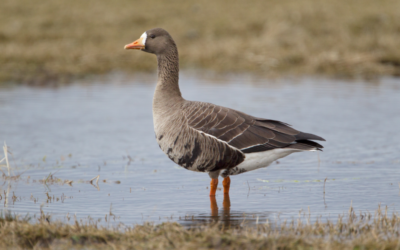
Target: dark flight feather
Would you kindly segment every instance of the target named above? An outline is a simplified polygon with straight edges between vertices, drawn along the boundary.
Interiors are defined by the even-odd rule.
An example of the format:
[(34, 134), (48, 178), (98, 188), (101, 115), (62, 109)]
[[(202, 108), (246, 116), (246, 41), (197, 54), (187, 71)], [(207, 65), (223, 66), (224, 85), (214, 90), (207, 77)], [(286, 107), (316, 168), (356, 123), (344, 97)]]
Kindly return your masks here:
[(183, 108), (189, 126), (199, 131), (217, 138), (240, 150), (244, 153), (249, 153), (260, 152), (280, 148), (290, 148), (302, 150), (320, 150), (323, 146), (310, 140), (319, 140), (326, 141), (321, 137), (308, 133), (301, 132), (293, 128), (288, 124), (279, 121), (253, 117), (242, 112), (208, 103), (194, 102), (189, 102), (189, 105)]

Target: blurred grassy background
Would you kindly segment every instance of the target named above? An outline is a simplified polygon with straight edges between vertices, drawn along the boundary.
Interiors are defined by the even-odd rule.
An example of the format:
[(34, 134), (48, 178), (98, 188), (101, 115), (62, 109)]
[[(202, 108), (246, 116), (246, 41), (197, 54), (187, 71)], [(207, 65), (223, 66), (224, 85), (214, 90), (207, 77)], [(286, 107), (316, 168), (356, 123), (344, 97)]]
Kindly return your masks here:
[(400, 0), (284, 0), (222, 1), (186, 0), (168, 1), (156, 0), (140, 1), (118, 0), (111, 1), (99, 0), (56, 0), (31, 1), (27, 0), (0, 0), (0, 82), (11, 81), (32, 84), (45, 84), (51, 82), (61, 82), (90, 74), (100, 74), (118, 70), (129, 72), (155, 70), (156, 66), (154, 56), (136, 51), (124, 51), (123, 46), (138, 38), (145, 30), (156, 27), (162, 27), (168, 30), (178, 44), (181, 61), (181, 68), (198, 68), (229, 72), (246, 71), (260, 72), (273, 76), (279, 76), (285, 74), (313, 74), (346, 77), (371, 77), (383, 75), (400, 75)]

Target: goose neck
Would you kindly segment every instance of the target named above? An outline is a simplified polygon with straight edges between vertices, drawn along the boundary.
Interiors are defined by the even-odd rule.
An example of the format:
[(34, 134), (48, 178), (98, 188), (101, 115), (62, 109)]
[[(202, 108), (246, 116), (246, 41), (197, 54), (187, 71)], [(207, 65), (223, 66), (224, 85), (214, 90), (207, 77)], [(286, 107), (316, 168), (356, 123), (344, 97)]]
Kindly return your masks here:
[(158, 80), (155, 94), (155, 98), (162, 99), (167, 99), (172, 100), (176, 98), (182, 99), (181, 93), (179, 87), (179, 60), (177, 50), (170, 50), (170, 53), (163, 54), (157, 56), (158, 66)]

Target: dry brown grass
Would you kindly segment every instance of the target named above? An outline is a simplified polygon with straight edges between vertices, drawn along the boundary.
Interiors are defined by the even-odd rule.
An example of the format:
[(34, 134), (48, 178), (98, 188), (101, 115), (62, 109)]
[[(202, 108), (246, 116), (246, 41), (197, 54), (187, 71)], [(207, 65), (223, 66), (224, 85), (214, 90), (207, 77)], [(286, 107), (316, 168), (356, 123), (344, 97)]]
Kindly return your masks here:
[(0, 247), (16, 249), (39, 248), (62, 249), (194, 249), (327, 249), (337, 250), (352, 249), (400, 249), (400, 218), (395, 215), (390, 216), (384, 211), (378, 209), (374, 216), (366, 214), (356, 215), (351, 209), (349, 214), (344, 217), (340, 217), (337, 222), (320, 222), (310, 223), (298, 221), (282, 222), (278, 224), (270, 223), (256, 227), (224, 228), (220, 225), (208, 225), (190, 229), (186, 229), (176, 223), (164, 223), (160, 225), (149, 224), (139, 225), (133, 227), (107, 228), (101, 227), (95, 224), (84, 224), (77, 222), (71, 225), (58, 222), (51, 222), (48, 216), (42, 214), (39, 220), (30, 224), (26, 218), (18, 219), (8, 215), (0, 217)]
[(35, 83), (58, 82), (91, 74), (101, 74), (116, 70), (129, 72), (155, 69), (155, 57), (144, 53), (123, 50), (124, 45), (139, 37), (145, 30), (156, 27), (163, 27), (170, 32), (178, 44), (182, 68), (202, 68), (220, 71), (250, 71), (261, 72), (271, 76), (289, 74), (318, 74), (349, 77), (356, 76), (400, 75), (400, 0), (328, 0), (324, 1), (312, 0), (296, 0), (212, 1), (192, 0), (164, 1), (158, 0), (133, 2), (126, 0), (104, 1), (95, 0), (77, 1), (60, 0), (56, 1), (44, 0), (40, 2), (25, 0), (1, 0), (0, 5), (0, 82), (13, 81), (24, 83)]

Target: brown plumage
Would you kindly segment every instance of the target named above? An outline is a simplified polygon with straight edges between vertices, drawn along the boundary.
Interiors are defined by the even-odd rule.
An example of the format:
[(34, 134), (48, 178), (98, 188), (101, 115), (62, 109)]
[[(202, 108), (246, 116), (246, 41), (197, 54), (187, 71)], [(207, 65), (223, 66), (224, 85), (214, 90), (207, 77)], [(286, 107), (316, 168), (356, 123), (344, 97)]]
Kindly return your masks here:
[(216, 185), (215, 180), (220, 174), (224, 177), (267, 166), (273, 161), (294, 152), (320, 150), (324, 147), (312, 140), (325, 140), (320, 137), (312, 134), (304, 133), (294, 129), (287, 124), (279, 121), (253, 117), (242, 112), (208, 103), (188, 101), (182, 98), (179, 88), (179, 60), (177, 47), (170, 35), (163, 29), (157, 28), (145, 32), (141, 38), (125, 47), (127, 49), (139, 49), (146, 52), (156, 54), (158, 63), (158, 80), (153, 101), (153, 109), (154, 127), (158, 144), (171, 160), (188, 170), (206, 172), (213, 178), (211, 195), (215, 194)]

